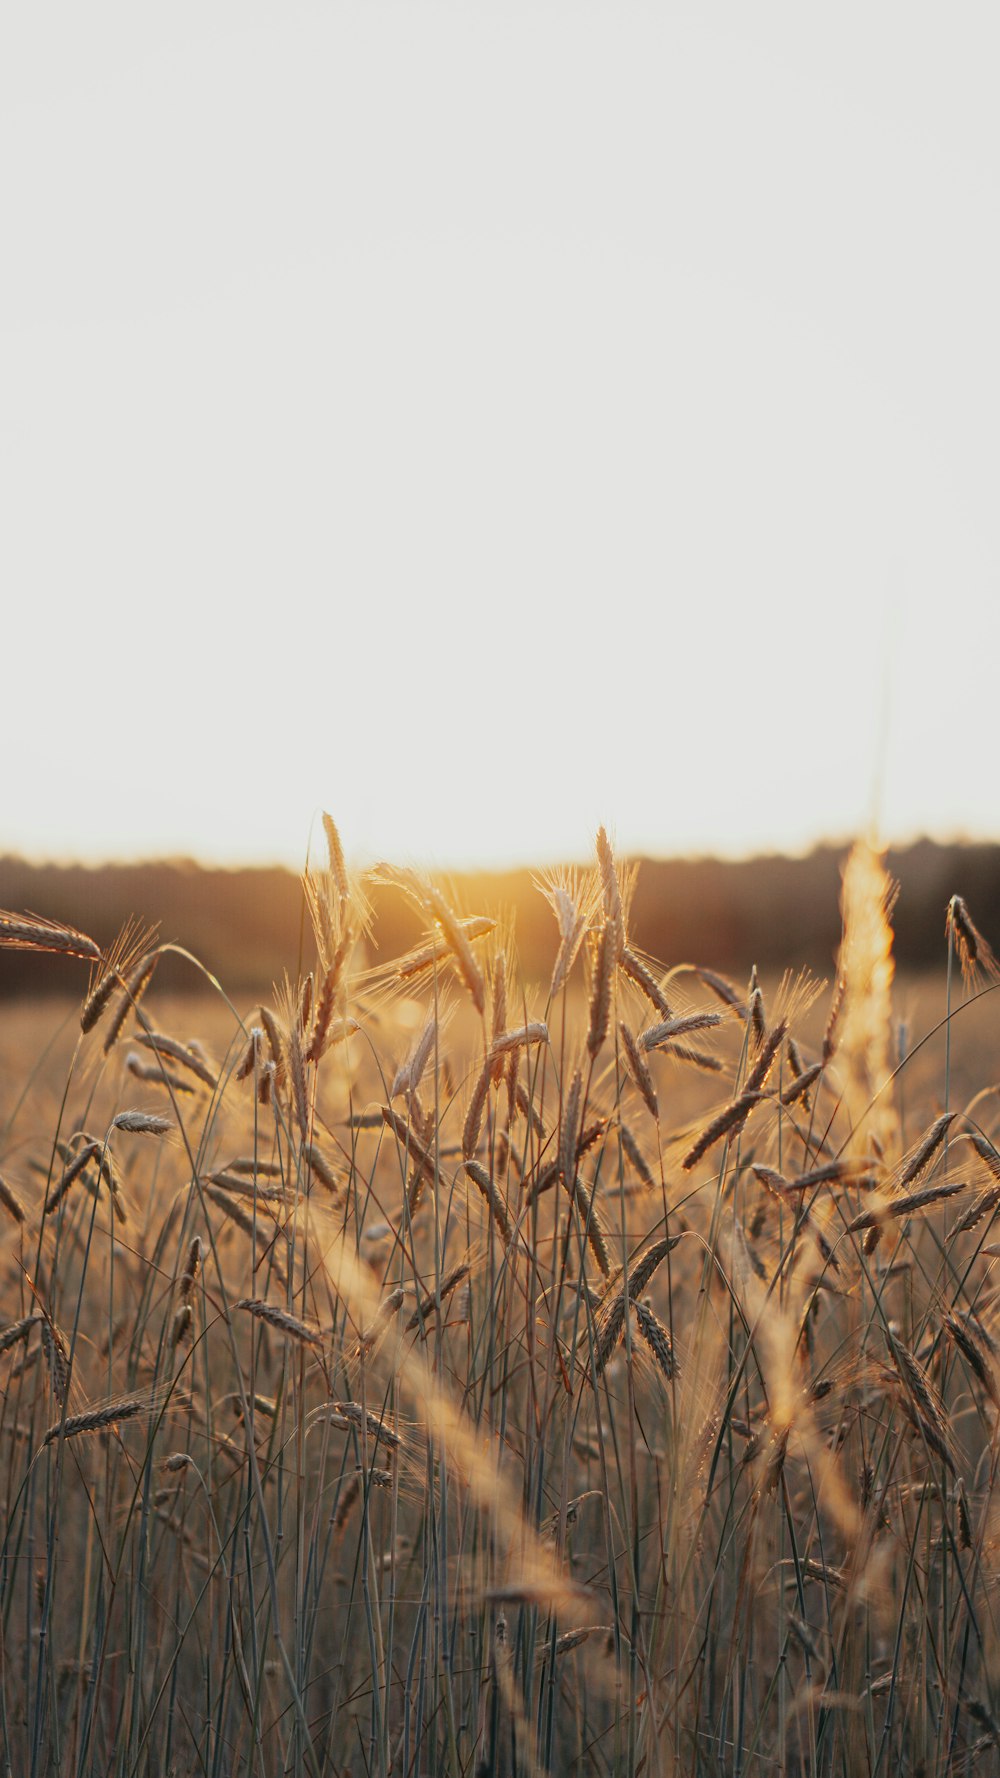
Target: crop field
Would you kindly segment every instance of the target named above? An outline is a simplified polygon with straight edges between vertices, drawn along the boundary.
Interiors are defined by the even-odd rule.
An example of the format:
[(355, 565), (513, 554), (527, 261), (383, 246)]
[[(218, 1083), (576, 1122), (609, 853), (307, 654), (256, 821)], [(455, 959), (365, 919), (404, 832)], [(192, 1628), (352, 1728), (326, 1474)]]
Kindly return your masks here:
[(515, 1778), (521, 1774), (933, 1778), (1000, 1771), (1000, 1290), (1000, 1005), (993, 954), (958, 892), (940, 912), (940, 968), (932, 977), (893, 980), (890, 884), (878, 855), (858, 844), (844, 869), (842, 946), (828, 978), (723, 979), (706, 958), (651, 960), (629, 942), (633, 874), (599, 833), (593, 869), (538, 880), (552, 913), (551, 974), (523, 980), (512, 919), (488, 917), (413, 872), (380, 867), (379, 878), (410, 910), (412, 948), (384, 958), (367, 943), (368, 902), (327, 817), (328, 860), (303, 880), (310, 945), (261, 1004), (235, 1006), (192, 956), (188, 996), (159, 992), (157, 935), (132, 927), (109, 954), (76, 928), (0, 914), (0, 948), (63, 956), (67, 999), (0, 1002), (0, 1750), (5, 1774), (279, 1778)]

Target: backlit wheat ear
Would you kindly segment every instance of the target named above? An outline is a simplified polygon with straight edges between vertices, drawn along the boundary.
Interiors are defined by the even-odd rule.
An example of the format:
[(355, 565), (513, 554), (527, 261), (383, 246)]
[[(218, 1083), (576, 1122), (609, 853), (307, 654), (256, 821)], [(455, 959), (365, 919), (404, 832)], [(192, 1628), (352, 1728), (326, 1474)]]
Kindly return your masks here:
[(327, 842), (329, 869), (338, 896), (342, 904), (348, 903), (350, 896), (349, 882), (339, 832), (331, 816), (324, 811), (322, 818), (325, 837)]
[(821, 1061), (802, 1070), (787, 1089), (781, 1095), (782, 1106), (790, 1107), (801, 1098), (805, 1110), (810, 1111), (810, 1090), (823, 1072), (824, 1065)]
[[(594, 1368), (596, 1376), (600, 1378), (612, 1355), (624, 1329), (626, 1297), (625, 1283), (616, 1290), (610, 1291), (601, 1306), (596, 1324), (594, 1350)], [(635, 1261), (627, 1276), (627, 1293), (629, 1302), (633, 1307), (667, 1253), (676, 1246), (681, 1236), (662, 1237), (654, 1243)]]
[(505, 955), (501, 949), (495, 958), (492, 976), (492, 1001), (490, 1054), (493, 1059), (492, 1084), (497, 1087), (502, 1083), (504, 1069), (503, 1052), (496, 1049), (497, 1040), (506, 1029), (507, 1021), (507, 980)]
[(382, 1417), (371, 1410), (367, 1410), (357, 1402), (333, 1401), (315, 1410), (315, 1414), (326, 1418), (332, 1423), (341, 1427), (354, 1426), (360, 1431), (364, 1431), (377, 1442), (384, 1444), (389, 1452), (402, 1450), (403, 1440), (399, 1432)]
[(394, 1098), (400, 1094), (417, 1091), (440, 1031), (439, 1017), (433, 1011), (426, 1021), (406, 1061), (398, 1069), (393, 1081), (389, 1097)]
[(638, 1141), (630, 1127), (624, 1122), (620, 1120), (619, 1129), (623, 1150), (643, 1185), (648, 1189), (653, 1189), (656, 1181)]
[(282, 1308), (265, 1300), (244, 1298), (234, 1303), (232, 1308), (244, 1311), (304, 1344), (319, 1345), (323, 1343), (322, 1334)]
[[(393, 974), (397, 982), (411, 982), (433, 970), (436, 965), (451, 954), (451, 947), (446, 938), (441, 938), (429, 944), (418, 947), (393, 964)], [(470, 942), (490, 934), (495, 930), (496, 920), (483, 916), (465, 917), (458, 921), (464, 938)], [(419, 904), (422, 912), (426, 911), (421, 900)]]
[(592, 1349), (595, 1378), (600, 1379), (616, 1348), (624, 1328), (625, 1314), (625, 1297), (623, 1291), (618, 1291), (602, 1309), (597, 1319)]
[(571, 1180), (567, 1180), (567, 1188), (576, 1206), (589, 1246), (600, 1271), (605, 1278), (609, 1278), (612, 1270), (607, 1238), (596, 1200), (596, 1184), (587, 1193), (578, 1175), (574, 1175)]
[(112, 971), (100, 978), (86, 999), (81, 1014), (80, 1025), (82, 1033), (87, 1034), (96, 1026), (119, 984), (118, 975)]
[(981, 1324), (974, 1316), (961, 1317), (948, 1311), (942, 1316), (943, 1323), (952, 1340), (962, 1354), (994, 1405), (1000, 1407), (1000, 1391), (997, 1384), (996, 1368), (997, 1352)]
[(190, 1242), (183, 1270), (178, 1281), (178, 1295), (181, 1302), (188, 1301), (193, 1292), (202, 1262), (203, 1245), (200, 1236), (195, 1236)]
[(480, 1016), (485, 1013), (485, 987), (482, 973), (472, 951), (466, 930), (441, 893), (434, 886), (430, 886), (427, 893), (429, 905), (455, 958), (461, 977)]
[(537, 1171), (527, 1190), (527, 1202), (532, 1203), (555, 1186), (563, 1175), (562, 1163), (557, 1158), (545, 1164)]
[(995, 1179), (1000, 1180), (1000, 1153), (989, 1139), (974, 1133), (971, 1139), (973, 1146), (980, 1157), (986, 1164)]
[(303, 1142), (308, 1138), (310, 1122), (310, 1111), (306, 1080), (304, 1059), (298, 1026), (292, 1024), (288, 1033), (288, 1069), (292, 1092), (292, 1104)]
[(208, 1184), (204, 1189), (206, 1198), (224, 1213), (230, 1223), (241, 1231), (254, 1246), (258, 1254), (258, 1264), (266, 1261), (270, 1272), (281, 1286), (287, 1286), (287, 1273), (275, 1250), (276, 1234), (274, 1224), (265, 1222), (262, 1217), (249, 1214), (223, 1190)]
[(959, 957), (964, 982), (968, 988), (974, 986), (982, 974), (996, 980), (1000, 975), (1000, 966), (989, 945), (975, 926), (962, 897), (954, 894), (949, 902), (946, 918), (946, 933), (954, 941)]
[(517, 1109), (526, 1120), (533, 1132), (540, 1140), (544, 1140), (547, 1133), (544, 1121), (538, 1109), (529, 1096), (527, 1090), (522, 1084), (518, 1083), (516, 1090), (516, 1101)]
[(298, 1029), (300, 1037), (305, 1035), (308, 1030), (312, 1012), (314, 991), (314, 980), (312, 972), (308, 972), (301, 984), (298, 1007)]
[(174, 1071), (169, 1069), (161, 1062), (147, 1062), (133, 1051), (126, 1056), (125, 1065), (131, 1075), (139, 1081), (166, 1087), (174, 1094), (192, 1095), (196, 1090), (192, 1083)]
[(373, 1465), (365, 1472), (369, 1483), (371, 1487), (388, 1491), (392, 1489), (395, 1481), (395, 1473), (392, 1469), (382, 1466)]
[(618, 966), (622, 972), (637, 985), (660, 1014), (662, 1019), (667, 1020), (672, 1017), (672, 1010), (668, 1001), (653, 973), (639, 957), (628, 947), (623, 947), (618, 959)]
[(36, 1312), (27, 1315), (5, 1327), (0, 1328), (0, 1354), (4, 1353), (20, 1342), (26, 1340), (35, 1326), (41, 1324), (44, 1318), (40, 1313)]
[(588, 1640), (591, 1635), (596, 1633), (611, 1634), (611, 1627), (604, 1624), (595, 1624), (567, 1632), (559, 1636), (555, 1644), (554, 1653), (557, 1658), (567, 1653)]
[(819, 1185), (850, 1181), (860, 1189), (870, 1188), (874, 1183), (874, 1178), (865, 1170), (873, 1164), (870, 1157), (860, 1157), (856, 1160), (840, 1157), (824, 1163), (797, 1176), (792, 1182), (793, 1188), (802, 1193)]
[(144, 1031), (135, 1034), (134, 1042), (154, 1051), (157, 1056), (177, 1063), (191, 1073), (206, 1086), (215, 1089), (218, 1084), (217, 1076), (207, 1064), (202, 1054), (191, 1046), (160, 1032)]
[(334, 1194), (338, 1192), (340, 1183), (327, 1157), (317, 1143), (306, 1141), (302, 1147), (302, 1154), (310, 1171), (329, 1192)]
[(640, 1048), (646, 1051), (659, 1048), (668, 1043), (701, 1030), (713, 1028), (722, 1023), (722, 1015), (714, 1012), (701, 1012), (669, 1018), (650, 1027), (639, 1034), (637, 1041)]
[(118, 1113), (113, 1120), (113, 1127), (132, 1134), (143, 1134), (159, 1137), (169, 1134), (175, 1127), (172, 1119), (161, 1115), (129, 1110)]
[(402, 1286), (396, 1286), (380, 1304), (372, 1321), (362, 1332), (352, 1354), (355, 1359), (364, 1358), (370, 1355), (386, 1335), (389, 1327), (399, 1312), (405, 1299), (405, 1291)]
[(602, 825), (598, 830), (596, 844), (604, 904), (606, 922), (610, 929), (608, 944), (610, 968), (614, 968), (622, 956), (626, 945), (625, 922), (619, 884), (612, 850), (605, 830)]
[(731, 982), (716, 972), (703, 966), (695, 966), (694, 972), (717, 997), (744, 1022), (749, 1016), (749, 1010), (746, 1003)]
[(492, 1066), (488, 1059), (477, 1078), (467, 1111), (462, 1134), (462, 1157), (467, 1160), (474, 1156), (479, 1143), (486, 1103), (492, 1076)]
[(606, 920), (597, 939), (594, 957), (590, 996), (587, 1047), (591, 1058), (596, 1057), (606, 1038), (610, 1021), (611, 987), (616, 962), (615, 953), (615, 934), (613, 924)]
[(577, 1162), (599, 1142), (605, 1134), (609, 1123), (609, 1119), (601, 1117), (595, 1120), (581, 1131), (576, 1143), (576, 1158)]
[(881, 1208), (861, 1213), (849, 1222), (845, 1232), (851, 1233), (875, 1228), (889, 1219), (894, 1220), (918, 1212), (968, 1189), (966, 1181), (951, 1181), (899, 1196), (884, 1203)]
[(753, 1066), (745, 1079), (744, 1092), (753, 1092), (762, 1089), (766, 1082), (774, 1061), (787, 1033), (787, 1020), (781, 1020), (766, 1037)]
[(119, 1177), (110, 1153), (105, 1147), (98, 1155), (98, 1167), (100, 1175), (106, 1186), (111, 1200), (113, 1213), (116, 1220), (123, 1224), (127, 1223), (127, 1209)]
[[(274, 1398), (255, 1393), (247, 1396), (247, 1406), (253, 1412), (271, 1419), (275, 1418), (278, 1404)], [(238, 1420), (245, 1421), (246, 1417), (243, 1401), (239, 1393), (235, 1392), (230, 1398), (230, 1402), (234, 1415)]]
[(305, 1052), (305, 1061), (315, 1063), (321, 1059), (328, 1045), (334, 1010), (348, 952), (353, 941), (352, 935), (349, 930), (343, 933), (335, 948), (329, 967), (325, 971), (317, 1001), (313, 1024)]
[(56, 1422), (47, 1429), (42, 1440), (43, 1448), (61, 1437), (68, 1439), (81, 1435), (105, 1430), (109, 1427), (155, 1410), (157, 1403), (147, 1395), (120, 1397), (109, 1401), (101, 1407)]
[(286, 1171), (280, 1161), (266, 1159), (260, 1155), (240, 1155), (232, 1158), (225, 1164), (228, 1172), (270, 1179), (281, 1179)]
[(668, 1330), (649, 1306), (639, 1300), (633, 1304), (639, 1330), (646, 1342), (665, 1380), (671, 1381), (677, 1373), (672, 1343)]
[(654, 1083), (645, 1059), (640, 1050), (638, 1042), (625, 1021), (620, 1021), (619, 1028), (628, 1073), (633, 1083), (643, 1099), (654, 1120), (659, 1121), (659, 1107)]
[(587, 929), (592, 898), (589, 891), (585, 897), (576, 872), (554, 871), (534, 879), (536, 886), (548, 902), (558, 925), (560, 942), (549, 986), (549, 998), (554, 999), (564, 986), (577, 956)]
[(582, 1100), (582, 1072), (577, 1068), (565, 1097), (562, 1113), (558, 1163), (568, 1186), (575, 1176)]
[(825, 1029), (822, 1046), (822, 1061), (824, 1065), (831, 1060), (836, 1051), (838, 1036), (838, 1029), (843, 1009), (846, 986), (845, 976), (841, 974), (838, 978), (833, 995)]
[(795, 1039), (790, 1034), (787, 1039), (786, 1050), (789, 1072), (792, 1078), (791, 1084), (781, 1095), (782, 1105), (791, 1105), (801, 1098), (806, 1112), (811, 1109), (810, 1089), (822, 1070), (822, 1064), (815, 1064), (807, 1068)]
[(767, 1030), (766, 1018), (762, 993), (758, 982), (756, 965), (752, 967), (748, 999), (748, 1016), (754, 1040), (757, 1045), (763, 1044), (766, 1038)]
[(408, 1194), (410, 1215), (415, 1213), (421, 1199), (425, 1180), (434, 1181), (437, 1169), (434, 1157), (416, 1135), (413, 1129), (389, 1107), (385, 1106), (381, 1108), (381, 1115), (386, 1125), (393, 1130), (398, 1140), (414, 1165), (414, 1170)]
[(501, 1058), (513, 1051), (549, 1041), (548, 1025), (540, 1021), (533, 1021), (519, 1027), (501, 1031), (491, 1042), (490, 1055), (492, 1059)]
[(494, 1182), (484, 1167), (474, 1160), (467, 1158), (464, 1162), (465, 1171), (476, 1186), (486, 1203), (503, 1245), (505, 1249), (509, 1247), (513, 1238), (513, 1232), (505, 1204)]
[(984, 1190), (955, 1225), (954, 1233), (959, 1234), (974, 1229), (982, 1219), (1000, 1207), (1000, 1183)]
[(904, 1163), (897, 1185), (902, 1188), (914, 1182), (925, 1169), (928, 1163), (941, 1144), (956, 1115), (950, 1112), (938, 1117)]
[(279, 1089), (283, 1086), (286, 1075), (287, 1057), (287, 1036), (280, 1022), (270, 1008), (262, 1005), (260, 1009), (262, 1026), (266, 1035), (275, 1071), (275, 1084)]
[(152, 979), (162, 952), (158, 947), (140, 959), (126, 979), (119, 996), (116, 1000), (104, 1035), (103, 1052), (108, 1055), (119, 1037), (130, 1013), (138, 1006)]
[(751, 1111), (763, 1100), (764, 1094), (758, 1091), (745, 1092), (725, 1107), (704, 1129), (684, 1157), (681, 1163), (683, 1170), (690, 1170), (723, 1136), (737, 1134), (742, 1129)]
[(93, 986), (85, 999), (80, 1021), (81, 1031), (86, 1035), (96, 1026), (117, 990), (125, 988), (139, 965), (146, 963), (150, 945), (155, 937), (155, 931), (146, 930), (138, 921), (130, 919), (104, 959)]
[(4, 1178), (0, 1174), (0, 1205), (15, 1222), (24, 1223), (26, 1214), (24, 1208), (16, 1194)]
[(207, 1176), (207, 1182), (225, 1192), (263, 1204), (281, 1203), (295, 1195), (291, 1190), (287, 1194), (283, 1184), (270, 1184), (258, 1179), (251, 1179), (224, 1169), (220, 1169)]
[(44, 1203), (44, 1214), (48, 1215), (53, 1213), (74, 1183), (80, 1179), (87, 1165), (98, 1158), (101, 1152), (101, 1144), (88, 1140), (65, 1169), (59, 1180), (49, 1193)]
[(952, 1474), (956, 1473), (952, 1435), (940, 1400), (915, 1356), (895, 1335), (887, 1331), (886, 1338), (891, 1358), (903, 1387), (901, 1399), (916, 1428), (922, 1435), (931, 1451), (941, 1458)]
[(262, 1027), (256, 1025), (251, 1027), (247, 1042), (233, 1075), (237, 1081), (258, 1078), (263, 1060), (263, 1046), (265, 1035)]
[(49, 1315), (43, 1315), (41, 1323), (41, 1344), (49, 1374), (51, 1390), (56, 1401), (61, 1407), (65, 1405), (68, 1392), (71, 1366), (64, 1336)]
[(102, 951), (93, 939), (69, 925), (34, 916), (23, 916), (0, 909), (0, 949), (59, 954), (97, 963), (104, 961)]
[(724, 1072), (723, 1062), (719, 1058), (697, 1048), (678, 1042), (671, 1042), (664, 1046), (664, 1052), (677, 1060), (684, 1062), (705, 1072), (716, 1074)]
[(780, 1198), (793, 1195), (794, 1188), (787, 1178), (777, 1170), (760, 1163), (752, 1162), (751, 1171), (760, 1183), (774, 1196)]
[(406, 1324), (406, 1331), (411, 1332), (426, 1325), (434, 1316), (438, 1301), (444, 1306), (448, 1299), (458, 1286), (467, 1279), (470, 1273), (470, 1264), (466, 1261), (455, 1266), (442, 1278), (437, 1290), (426, 1293), (421, 1300)]

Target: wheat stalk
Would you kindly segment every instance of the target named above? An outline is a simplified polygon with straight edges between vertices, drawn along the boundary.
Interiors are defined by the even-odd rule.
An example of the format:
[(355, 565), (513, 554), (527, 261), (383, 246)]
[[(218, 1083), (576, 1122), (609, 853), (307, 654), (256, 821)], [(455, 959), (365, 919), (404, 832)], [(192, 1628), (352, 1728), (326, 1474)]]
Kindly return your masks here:
[(32, 1312), (4, 1328), (0, 1329), (0, 1353), (5, 1352), (20, 1342), (27, 1339), (33, 1327), (44, 1322), (44, 1316), (37, 1312)]
[(265, 1300), (244, 1298), (233, 1303), (233, 1309), (244, 1311), (276, 1328), (302, 1343), (317, 1346), (323, 1343), (322, 1334), (286, 1310)]
[(18, 1197), (4, 1177), (0, 1174), (0, 1204), (15, 1222), (23, 1224), (26, 1216), (25, 1210)]
[(640, 1048), (645, 1051), (658, 1048), (676, 1038), (692, 1034), (700, 1030), (716, 1027), (722, 1022), (722, 1015), (714, 1012), (700, 1012), (666, 1019), (648, 1028), (639, 1034), (637, 1041)]
[(618, 957), (618, 966), (626, 976), (634, 982), (660, 1014), (662, 1020), (669, 1020), (672, 1016), (672, 1010), (668, 1001), (653, 973), (636, 953), (627, 946), (623, 946)]
[(88, 1164), (97, 1159), (101, 1153), (101, 1145), (94, 1141), (86, 1141), (66, 1168), (56, 1184), (47, 1195), (44, 1206), (44, 1215), (52, 1214), (75, 1182), (80, 1178)]
[(446, 942), (454, 957), (462, 978), (478, 1014), (483, 1017), (485, 1010), (485, 988), (482, 973), (472, 951), (468, 933), (463, 923), (454, 913), (441, 893), (432, 884), (427, 891), (428, 902), (441, 929)]
[(726, 1135), (735, 1133), (743, 1127), (749, 1114), (764, 1096), (760, 1091), (752, 1091), (744, 1093), (731, 1102), (708, 1124), (682, 1159), (681, 1165), (684, 1170), (690, 1170), (716, 1142)]
[(431, 1291), (424, 1295), (406, 1324), (406, 1331), (411, 1332), (423, 1326), (434, 1313), (439, 1301), (443, 1304), (459, 1285), (469, 1276), (470, 1266), (468, 1262), (462, 1262), (451, 1269), (441, 1280), (436, 1291)]
[(491, 1177), (479, 1163), (472, 1159), (466, 1158), (463, 1163), (466, 1172), (478, 1189), (486, 1202), (504, 1248), (509, 1248), (513, 1238), (513, 1234), (506, 1207)]
[(610, 1019), (611, 987), (616, 961), (615, 945), (616, 937), (613, 922), (605, 921), (598, 936), (594, 956), (589, 1007), (589, 1023), (587, 1039), (587, 1048), (591, 1058), (595, 1058), (606, 1039)]
[(133, 1041), (144, 1047), (152, 1049), (157, 1055), (178, 1063), (209, 1088), (215, 1089), (218, 1084), (217, 1077), (207, 1065), (202, 1055), (192, 1047), (162, 1033), (154, 1031), (137, 1032)]
[(488, 1058), (477, 1078), (467, 1111), (462, 1134), (462, 1153), (465, 1160), (474, 1156), (479, 1143), (486, 1103), (492, 1076), (492, 1067)]
[(108, 1427), (154, 1411), (159, 1404), (148, 1395), (132, 1395), (109, 1400), (102, 1406), (55, 1422), (46, 1431), (42, 1440), (43, 1448), (59, 1438), (69, 1439), (80, 1435), (104, 1430)]

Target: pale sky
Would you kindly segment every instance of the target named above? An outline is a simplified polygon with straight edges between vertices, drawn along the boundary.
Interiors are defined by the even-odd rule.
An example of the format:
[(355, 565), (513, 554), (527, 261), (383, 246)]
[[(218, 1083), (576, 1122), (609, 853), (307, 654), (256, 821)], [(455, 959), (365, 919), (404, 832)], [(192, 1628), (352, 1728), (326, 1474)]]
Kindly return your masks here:
[(995, 6), (736, 4), (470, 3), (71, 5), (7, 5), (0, 21), (0, 489), (0, 851), (97, 858), (190, 853), (220, 862), (301, 861), (321, 807), (332, 811), (350, 856), (457, 866), (585, 857), (602, 820), (625, 851), (739, 853), (845, 838), (877, 817), (882, 837), (1000, 837), (996, 678), (1000, 635), (1000, 107), (1000, 13)]

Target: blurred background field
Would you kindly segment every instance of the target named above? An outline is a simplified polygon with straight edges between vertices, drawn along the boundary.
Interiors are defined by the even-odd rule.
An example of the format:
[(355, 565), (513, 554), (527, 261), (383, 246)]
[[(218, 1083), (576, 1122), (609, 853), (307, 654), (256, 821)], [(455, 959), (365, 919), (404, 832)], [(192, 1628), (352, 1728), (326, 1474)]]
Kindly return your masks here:
[[(188, 860), (86, 867), (41, 865), (0, 857), (0, 905), (74, 923), (109, 944), (131, 915), (159, 925), (161, 936), (191, 950), (230, 990), (262, 995), (308, 952), (310, 942), (298, 877), (286, 869), (213, 870)], [(700, 961), (742, 977), (753, 964), (770, 975), (805, 966), (822, 976), (830, 973), (840, 936), (839, 877), (848, 847), (826, 846), (800, 858), (779, 856), (731, 862), (714, 859), (642, 860), (630, 916), (635, 943), (665, 964)], [(1000, 845), (942, 845), (926, 840), (886, 854), (887, 869), (901, 886), (894, 914), (894, 955), (901, 970), (934, 969), (940, 961), (946, 906), (952, 894), (961, 893), (988, 931), (1000, 931)], [(528, 871), (460, 875), (451, 879), (457, 904), (514, 919), (521, 969), (528, 980), (546, 981), (554, 953), (551, 916)], [(419, 923), (401, 898), (376, 887), (369, 961), (396, 956), (412, 942)], [(54, 958), (0, 955), (0, 995), (66, 991), (65, 971)], [(164, 982), (189, 990), (190, 970), (168, 957), (161, 966)]]

